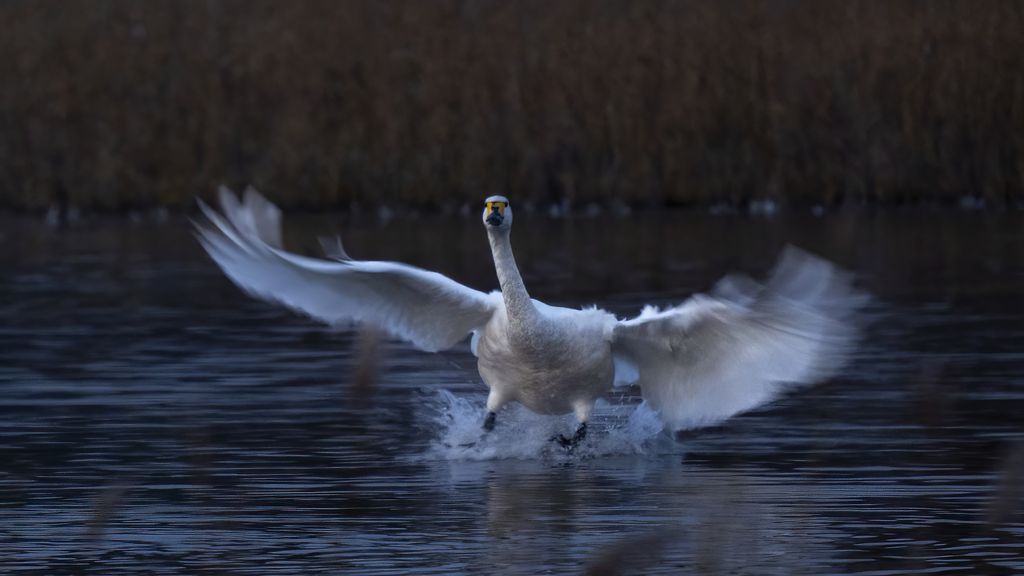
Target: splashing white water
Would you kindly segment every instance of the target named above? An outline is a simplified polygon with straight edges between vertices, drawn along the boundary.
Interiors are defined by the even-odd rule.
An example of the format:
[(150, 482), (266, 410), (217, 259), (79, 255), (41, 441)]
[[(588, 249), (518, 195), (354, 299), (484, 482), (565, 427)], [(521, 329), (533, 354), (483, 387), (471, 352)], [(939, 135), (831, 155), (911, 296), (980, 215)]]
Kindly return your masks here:
[(571, 453), (551, 440), (559, 434), (571, 435), (577, 425), (572, 415), (556, 417), (535, 414), (517, 404), (510, 405), (500, 412), (495, 429), (484, 436), (481, 428), (485, 407), (483, 398), (463, 398), (442, 389), (438, 394), (436, 402), (430, 402), (428, 418), (433, 420), (439, 427), (438, 439), (432, 442), (428, 457), (449, 460), (533, 459), (543, 458), (576, 459), (599, 456), (659, 453), (674, 444), (669, 436), (662, 434), (663, 426), (656, 414), (644, 403), (637, 405), (615, 405), (602, 401), (598, 402), (588, 426), (588, 437)]

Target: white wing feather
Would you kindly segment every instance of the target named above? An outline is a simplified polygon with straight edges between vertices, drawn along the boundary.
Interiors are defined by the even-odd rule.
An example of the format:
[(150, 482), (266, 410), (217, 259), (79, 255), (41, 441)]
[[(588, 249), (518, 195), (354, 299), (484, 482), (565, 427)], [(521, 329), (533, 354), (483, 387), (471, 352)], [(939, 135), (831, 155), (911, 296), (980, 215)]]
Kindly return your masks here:
[(281, 249), (283, 247), (281, 235), (281, 212), (279, 208), (267, 200), (252, 187), (246, 187), (241, 204), (228, 188), (221, 186), (218, 190), (218, 197), (225, 215), (233, 227), (245, 237), (258, 239), (273, 248)]
[(788, 250), (765, 287), (747, 279), (729, 278), (720, 283), (714, 296), (698, 295), (677, 307), (661, 311), (649, 306), (635, 319), (619, 322), (613, 330), (613, 354), (637, 369), (642, 395), (670, 428), (678, 430), (713, 425), (733, 415), (767, 403), (792, 386), (817, 382), (831, 376), (845, 363), (858, 333), (851, 316), (865, 301), (850, 287), (850, 278), (825, 261), (792, 248)]
[(435, 351), (451, 347), (488, 321), (495, 309), (495, 299), (456, 282), (440, 274), (393, 262), (342, 260), (331, 261), (301, 256), (280, 249), (280, 213), (276, 207), (251, 190), (246, 192), (245, 201), (241, 203), (229, 192), (221, 190), (221, 202), (226, 218), (200, 202), (201, 208), (214, 227), (196, 225), (198, 238), (208, 253), (234, 283), (251, 295), (284, 305), (332, 325), (348, 325), (354, 322), (370, 323), (426, 351)]

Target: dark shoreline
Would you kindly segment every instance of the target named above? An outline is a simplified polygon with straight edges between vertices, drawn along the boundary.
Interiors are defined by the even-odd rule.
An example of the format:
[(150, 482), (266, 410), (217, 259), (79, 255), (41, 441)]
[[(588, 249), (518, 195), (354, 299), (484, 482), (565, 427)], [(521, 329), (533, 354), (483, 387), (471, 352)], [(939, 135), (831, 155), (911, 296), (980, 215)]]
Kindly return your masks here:
[[(988, 216), (1024, 214), (1024, 202), (1011, 206), (991, 206), (973, 197), (965, 197), (959, 202), (927, 202), (896, 204), (870, 204), (833, 206), (756, 202), (734, 206), (723, 204), (701, 205), (681, 204), (659, 207), (588, 203), (568, 210), (558, 205), (518, 205), (519, 212), (549, 220), (582, 221), (600, 219), (617, 219), (658, 215), (705, 215), (718, 218), (774, 219), (792, 217), (810, 217), (821, 218), (854, 214), (865, 215), (927, 214), (950, 215), (954, 214)], [(160, 206), (146, 209), (81, 209), (73, 207), (61, 214), (53, 206), (46, 210), (35, 210), (0, 208), (0, 220), (25, 222), (40, 221), (52, 227), (61, 227), (85, 223), (104, 222), (163, 223), (202, 217), (197, 207), (188, 208)], [(433, 217), (456, 221), (478, 218), (477, 207), (465, 204), (458, 207), (420, 206), (396, 207), (386, 204), (356, 207), (326, 206), (321, 208), (305, 206), (281, 206), (287, 218), (329, 217), (346, 221), (373, 222), (405, 221)]]

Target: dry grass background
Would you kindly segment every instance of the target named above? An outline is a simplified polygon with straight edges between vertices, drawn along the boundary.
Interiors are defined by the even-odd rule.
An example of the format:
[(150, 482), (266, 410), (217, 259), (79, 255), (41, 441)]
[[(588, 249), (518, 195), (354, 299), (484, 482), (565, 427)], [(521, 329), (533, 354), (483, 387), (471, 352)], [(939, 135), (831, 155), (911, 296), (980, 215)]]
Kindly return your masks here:
[(169, 3), (128, 0), (6, 0), (0, 11), (0, 207), (38, 210), (54, 203), (101, 209), (189, 206), (195, 194), (211, 194), (217, 184), (253, 183), (282, 205), (314, 207), (403, 202), (426, 207), (457, 206), (496, 192), (541, 203), (566, 200), (651, 206), (746, 202), (764, 196), (795, 204), (946, 202), (973, 194), (992, 206), (1018, 205), (1024, 195), (1024, 4), (1018, 0), (637, 0), (305, 0), (177, 0)]

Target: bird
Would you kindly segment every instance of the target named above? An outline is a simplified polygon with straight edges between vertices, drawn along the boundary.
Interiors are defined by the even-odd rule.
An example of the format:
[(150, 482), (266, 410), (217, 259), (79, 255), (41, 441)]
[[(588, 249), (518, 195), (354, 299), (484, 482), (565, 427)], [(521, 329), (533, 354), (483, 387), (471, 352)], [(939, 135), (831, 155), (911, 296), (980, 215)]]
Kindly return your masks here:
[(648, 304), (635, 318), (623, 319), (597, 307), (575, 308), (548, 305), (531, 297), (516, 262), (511, 241), (514, 210), (507, 196), (495, 195), (485, 198), (482, 217), (500, 289), (485, 294), (438, 273), (398, 262), (355, 260), (347, 254), (339, 237), (323, 242), (324, 257), (308, 257), (282, 248), (281, 210), (251, 187), (240, 198), (223, 186), (219, 191), (220, 212), (198, 200), (206, 222), (193, 221), (198, 241), (230, 280), (251, 296), (281, 305), (333, 326), (368, 325), (428, 353), (446, 350), (467, 340), (477, 360), (478, 372), (488, 391), (482, 422), (483, 436), (495, 428), (501, 408), (515, 401), (533, 412), (548, 415), (574, 414), (578, 426), (573, 433), (552, 438), (570, 451), (585, 439), (596, 401), (617, 385), (635, 385), (669, 432), (678, 432), (719, 424), (732, 416), (762, 406), (790, 389), (832, 378), (848, 361), (859, 337), (857, 314), (866, 299), (853, 285), (853, 276), (820, 257), (790, 245), (764, 283), (739, 275), (728, 275), (706, 293), (693, 295), (676, 305), (661, 308)]

